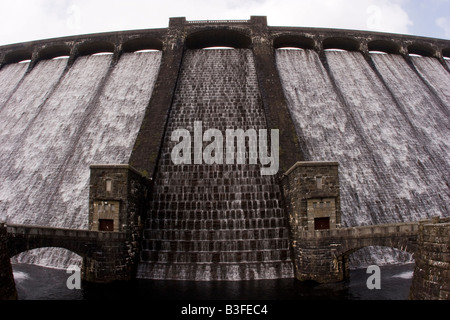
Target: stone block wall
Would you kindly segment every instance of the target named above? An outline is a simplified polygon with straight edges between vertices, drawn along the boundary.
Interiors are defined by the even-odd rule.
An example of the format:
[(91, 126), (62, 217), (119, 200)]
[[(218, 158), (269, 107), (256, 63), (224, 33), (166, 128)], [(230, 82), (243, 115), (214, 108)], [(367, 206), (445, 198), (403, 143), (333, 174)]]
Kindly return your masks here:
[(318, 237), (307, 239), (298, 236), (303, 232), (315, 232), (315, 218), (329, 217), (329, 229), (340, 228), (341, 218), (338, 166), (338, 162), (298, 162), (281, 177), (281, 183), (286, 209), (290, 223), (296, 278), (301, 281), (310, 280), (322, 283), (342, 281), (347, 274), (348, 267), (342, 257), (337, 260), (332, 255), (332, 241)]
[(279, 139), (280, 144), (279, 153), (279, 160), (280, 172), (285, 172), (298, 161), (302, 161), (305, 158), (301, 150), (299, 139), (295, 133), (296, 131), (285, 98), (283, 88), (276, 65), (272, 41), (265, 16), (252, 16), (250, 21), (252, 30), (252, 46), (259, 87), (261, 95), (267, 123), (267, 129), (275, 129), (279, 130)]
[[(109, 282), (113, 280), (129, 280), (135, 277), (139, 258), (140, 244), (144, 219), (151, 189), (151, 180), (142, 175), (130, 165), (91, 165), (91, 172), (89, 206), (89, 228), (93, 231), (103, 231), (107, 233), (111, 231), (118, 236), (124, 235), (123, 242), (103, 242), (101, 253), (85, 258), (83, 262), (84, 269), (83, 276), (85, 280), (93, 282)], [(100, 219), (105, 219), (114, 222), (112, 227), (101, 226)], [(106, 235), (104, 232), (100, 232), (99, 236)], [(100, 211), (99, 206), (104, 206)]]
[(439, 223), (422, 223), (419, 225), (418, 248), (414, 257), (416, 262), (413, 280), (410, 291), (410, 299), (415, 300), (450, 300), (450, 217)]
[(145, 208), (149, 191), (151, 187), (151, 181), (143, 176), (131, 166), (127, 165), (91, 165), (91, 172), (89, 206), (89, 229), (95, 231), (99, 231), (99, 219), (110, 219), (114, 221), (113, 230), (107, 231), (134, 233), (139, 232), (141, 223), (141, 219), (145, 212)]
[(338, 162), (298, 162), (283, 175), (281, 182), (286, 207), (289, 218), (292, 231), (301, 230), (314, 230), (314, 218), (326, 216), (328, 211), (330, 218), (330, 228), (335, 228), (340, 227), (341, 221), (341, 213), (339, 183)]
[(292, 245), (294, 253), (295, 268), (295, 275), (297, 279), (302, 281), (311, 280), (321, 283), (337, 282), (348, 279), (350, 274), (349, 265), (349, 255), (362, 247), (377, 246), (396, 248), (412, 253), (416, 252), (417, 248), (418, 222), (411, 222), (409, 223), (391, 224), (321, 230), (301, 230), (296, 232), (293, 236)]
[(339, 282), (348, 279), (349, 275), (349, 266), (348, 261), (345, 256), (335, 256), (334, 252), (335, 242), (333, 238), (323, 237), (323, 238), (319, 236), (308, 239), (299, 239), (295, 238), (292, 245), (294, 253), (295, 277), (301, 281), (314, 281), (318, 283), (330, 283)]
[(7, 247), (7, 230), (4, 224), (0, 224), (0, 300), (13, 300), (17, 299), (17, 294), (11, 265)]
[(91, 253), (83, 258), (82, 279), (85, 281), (97, 283), (108, 283), (118, 281), (129, 281), (135, 279), (137, 267), (138, 259), (139, 242), (134, 240), (131, 236), (124, 233), (108, 232), (99, 232), (97, 235), (97, 241)]
[(165, 131), (173, 97), (175, 90), (183, 57), (185, 35), (183, 26), (186, 22), (186, 18), (171, 18), (163, 42), (162, 55), (159, 74), (153, 89), (151, 98), (138, 134), (129, 163), (138, 170), (145, 176), (150, 178), (155, 176), (156, 172), (155, 170), (160, 156), (160, 147), (163, 141)]

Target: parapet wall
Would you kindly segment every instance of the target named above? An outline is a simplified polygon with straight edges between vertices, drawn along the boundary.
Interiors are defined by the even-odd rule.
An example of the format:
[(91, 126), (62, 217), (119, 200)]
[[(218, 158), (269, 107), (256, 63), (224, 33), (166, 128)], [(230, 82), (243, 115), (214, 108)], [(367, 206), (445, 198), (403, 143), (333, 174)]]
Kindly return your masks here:
[(378, 51), (393, 54), (399, 54), (403, 55), (416, 54), (424, 56), (440, 58), (449, 57), (450, 54), (449, 41), (447, 40), (405, 35), (364, 31), (311, 28), (271, 27), (271, 31), (273, 42), (275, 48), (286, 47), (300, 47), (306, 49), (312, 49), (318, 51), (329, 49), (340, 49), (348, 51), (359, 51), (366, 54), (372, 51)]
[[(31, 68), (40, 60), (49, 59), (60, 56), (69, 56), (72, 61), (79, 56), (102, 52), (109, 52), (119, 55), (124, 52), (131, 52), (143, 49), (163, 50), (168, 43), (170, 35), (170, 29), (177, 29), (183, 33), (183, 38), (188, 38), (187, 44), (189, 48), (213, 46), (218, 42), (222, 45), (227, 41), (231, 46), (246, 47), (253, 47), (254, 40), (246, 39), (255, 36), (254, 25), (260, 25), (267, 28), (269, 39), (274, 48), (287, 47), (298, 47), (308, 49), (320, 50), (332, 48), (363, 52), (376, 51), (398, 54), (417, 54), (425, 56), (432, 56), (437, 58), (450, 57), (450, 45), (448, 40), (397, 34), (351, 30), (318, 28), (292, 27), (276, 27), (268, 26), (265, 17), (252, 16), (250, 20), (220, 20), (188, 21), (184, 18), (170, 18), (169, 28), (148, 29), (112, 32), (73, 36), (42, 40), (0, 46), (0, 66), (25, 60), (31, 60)], [(218, 30), (236, 31), (241, 37), (224, 32)]]

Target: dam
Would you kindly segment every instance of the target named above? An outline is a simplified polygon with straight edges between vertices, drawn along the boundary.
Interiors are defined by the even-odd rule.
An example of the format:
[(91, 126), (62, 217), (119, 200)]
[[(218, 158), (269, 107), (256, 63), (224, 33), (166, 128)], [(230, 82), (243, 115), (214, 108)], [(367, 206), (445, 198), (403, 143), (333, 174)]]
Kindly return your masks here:
[[(252, 16), (249, 20), (189, 21), (184, 18), (171, 18), (167, 28), (118, 32), (43, 40), (0, 47), (0, 180), (0, 220), (12, 225), (32, 225), (45, 227), (128, 231), (130, 220), (139, 234), (137, 278), (211, 281), (294, 278), (291, 222), (282, 185), (285, 173), (298, 162), (335, 162), (339, 164), (339, 228), (413, 222), (434, 217), (449, 218), (450, 90), (450, 42), (446, 40), (360, 31), (268, 26), (265, 17)], [(203, 129), (279, 130), (279, 171), (273, 175), (261, 175), (261, 164), (209, 164), (175, 165), (170, 153), (178, 141), (173, 141), (172, 133), (179, 128), (194, 133), (194, 122), (202, 121)], [(79, 255), (60, 249), (43, 248), (20, 254), (18, 260), (63, 267), (80, 261)], [(136, 179), (127, 184), (120, 180), (124, 169), (142, 177), (148, 187), (139, 200), (128, 201), (111, 197), (115, 191), (133, 194)], [(384, 247), (362, 248), (355, 257), (356, 262), (405, 258)], [(131, 213), (129, 202), (140, 209), (125, 223), (119, 218), (107, 218), (105, 210)], [(110, 190), (103, 194), (94, 188), (104, 183)], [(246, 149), (246, 160), (253, 150)], [(318, 172), (314, 178), (322, 181)]]

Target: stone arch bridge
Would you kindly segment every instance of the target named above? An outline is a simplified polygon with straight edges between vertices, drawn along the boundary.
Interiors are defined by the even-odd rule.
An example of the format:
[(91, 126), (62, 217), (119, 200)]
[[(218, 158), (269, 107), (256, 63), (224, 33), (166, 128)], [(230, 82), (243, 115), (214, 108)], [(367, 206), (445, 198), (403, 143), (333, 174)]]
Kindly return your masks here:
[[(7, 254), (9, 258), (29, 250), (46, 247), (55, 247), (67, 249), (81, 256), (83, 260), (82, 272), (84, 280), (94, 282), (105, 282), (134, 279), (136, 270), (134, 258), (137, 254), (137, 241), (125, 232), (111, 232), (69, 229), (26, 225), (18, 225), (8, 224), (6, 228), (7, 232)], [(321, 283), (342, 281), (348, 278), (348, 256), (353, 252), (366, 246), (383, 246), (395, 248), (413, 253), (417, 250), (417, 243), (419, 226), (418, 222), (403, 223), (345, 228), (317, 231), (299, 231), (293, 233), (293, 246), (296, 259), (296, 277), (300, 280), (314, 280)]]
[(323, 230), (301, 231), (294, 231), (294, 239), (293, 246), (296, 258), (296, 277), (300, 280), (313, 280), (321, 283), (342, 281), (349, 278), (349, 255), (354, 252), (362, 248), (372, 246), (380, 246), (394, 248), (414, 254), (417, 250), (417, 245), (419, 230), (419, 222), (409, 222), (407, 223), (398, 223)]
[[(295, 276), (300, 281), (313, 280), (320, 283), (339, 282), (349, 278), (349, 268), (348, 257), (353, 252), (366, 246), (383, 246), (395, 248), (412, 253), (416, 263), (410, 297), (414, 299), (450, 299), (450, 292), (448, 274), (450, 256), (448, 243), (450, 219), (436, 219), (417, 222), (399, 223), (312, 231), (292, 230), (292, 245), (294, 254)], [(20, 225), (1, 225), (1, 266), (8, 265), (4, 270), (11, 270), (9, 258), (28, 250), (44, 247), (60, 247), (75, 252), (83, 258), (82, 275), (84, 280), (94, 282), (107, 282), (133, 279), (136, 275), (137, 239), (124, 232), (106, 232)], [(8, 274), (2, 274), (0, 281), (2, 290), (7, 287), (5, 283), (13, 283), (12, 272), (10, 272), (10, 279), (5, 279)]]
[(109, 232), (69, 229), (25, 225), (7, 225), (7, 256), (10, 258), (18, 254), (29, 250), (46, 247), (63, 248), (68, 250), (82, 257), (82, 278), (87, 281), (105, 283), (120, 280), (130, 280), (134, 278), (136, 270), (136, 257), (138, 241), (131, 235), (125, 232)]
[(349, 278), (349, 265), (348, 261), (349, 255), (359, 249), (369, 246), (382, 246), (394, 248), (413, 254), (415, 265), (414, 274), (410, 291), (410, 299), (427, 300), (431, 299), (450, 300), (450, 280), (449, 276), (450, 258), (450, 218), (437, 218), (416, 222), (399, 223), (345, 228), (329, 230), (293, 230), (293, 243), (296, 278), (303, 281), (311, 280), (323, 283), (342, 281)]

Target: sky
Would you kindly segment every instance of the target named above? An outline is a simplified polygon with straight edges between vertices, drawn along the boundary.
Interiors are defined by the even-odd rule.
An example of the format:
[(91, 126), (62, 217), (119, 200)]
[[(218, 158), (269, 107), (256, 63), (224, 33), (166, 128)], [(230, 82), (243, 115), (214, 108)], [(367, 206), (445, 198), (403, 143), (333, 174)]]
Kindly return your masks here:
[(0, 45), (66, 36), (101, 32), (156, 28), (167, 28), (170, 17), (185, 17), (189, 20), (208, 20), (249, 19), (252, 15), (256, 16), (260, 15), (267, 16), (269, 26), (315, 27), (378, 31), (405, 34), (445, 39), (450, 39), (450, 0), (225, 0), (221, 1), (211, 0), (6, 0), (0, 0)]

